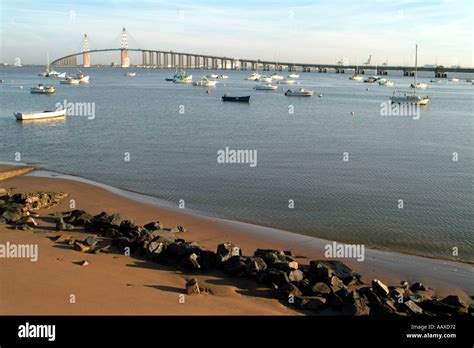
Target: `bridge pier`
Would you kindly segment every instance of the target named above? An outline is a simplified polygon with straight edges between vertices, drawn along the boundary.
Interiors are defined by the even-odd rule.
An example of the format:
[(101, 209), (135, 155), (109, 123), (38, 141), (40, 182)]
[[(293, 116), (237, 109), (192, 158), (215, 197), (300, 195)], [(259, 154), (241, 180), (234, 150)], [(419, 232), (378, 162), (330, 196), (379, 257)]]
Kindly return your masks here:
[(408, 76), (411, 77), (415, 76), (415, 72), (414, 71), (410, 71), (404, 70), (403, 73), (404, 76)]
[(149, 62), (151, 66), (155, 66), (155, 60), (154, 62), (155, 55), (154, 55), (155, 53), (151, 51), (149, 53)]
[(83, 67), (87, 68), (90, 67), (91, 63), (90, 57), (90, 53), (88, 52), (84, 52), (83, 55)]
[(448, 75), (447, 72), (441, 71), (435, 71), (435, 78), (447, 78)]
[(130, 64), (128, 53), (128, 50), (122, 48), (121, 51), (121, 67), (123, 68), (127, 68), (131, 65)]
[(311, 68), (309, 67), (303, 67), (303, 72), (311, 72)]
[(378, 70), (376, 73), (376, 75), (388, 76), (386, 75), (388, 75), (388, 71), (386, 70)]
[(334, 69), (337, 71), (334, 71), (338, 74), (344, 74), (345, 73), (344, 69), (338, 68)]

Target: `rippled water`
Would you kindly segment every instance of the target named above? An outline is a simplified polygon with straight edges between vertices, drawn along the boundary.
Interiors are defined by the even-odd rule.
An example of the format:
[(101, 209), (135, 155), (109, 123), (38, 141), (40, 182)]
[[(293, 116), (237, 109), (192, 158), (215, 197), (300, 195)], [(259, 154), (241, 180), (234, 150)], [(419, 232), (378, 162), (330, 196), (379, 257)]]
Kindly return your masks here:
[[(177, 204), (183, 198), (186, 208), (222, 217), (265, 225), (333, 240), (365, 244), (369, 246), (442, 257), (452, 258), (452, 247), (458, 247), (460, 259), (474, 260), (473, 129), (474, 86), (464, 80), (431, 85), (425, 92), (433, 98), (429, 106), (422, 109), (420, 119), (380, 116), (380, 103), (387, 100), (394, 89), (347, 80), (350, 75), (302, 73), (301, 85), (314, 90), (323, 97), (303, 98), (286, 98), (282, 92), (252, 91), (254, 83), (243, 79), (249, 72), (226, 71), (231, 78), (207, 94), (205, 88), (174, 84), (163, 80), (175, 72), (137, 69), (137, 77), (125, 77), (121, 69), (87, 69), (92, 79), (89, 85), (71, 86), (59, 85), (58, 80), (45, 80), (59, 86), (54, 96), (30, 95), (28, 88), (46, 79), (37, 76), (38, 68), (0, 69), (0, 102), (0, 161), (14, 161), (16, 152), (21, 152), (21, 162), (35, 163), (52, 170), (79, 175), (115, 186), (156, 196)], [(95, 120), (72, 116), (63, 121), (24, 123), (15, 122), (12, 112), (52, 108), (62, 101), (95, 103)], [(217, 150), (226, 148), (257, 150), (258, 165), (253, 169), (247, 164), (217, 164)], [(236, 95), (251, 95), (251, 104), (222, 103), (219, 97), (225, 92)], [(404, 91), (412, 79), (400, 76), (388, 76)], [(206, 72), (192, 71), (195, 80)], [(130, 162), (124, 161), (124, 152), (130, 152)], [(426, 73), (422, 83), (431, 80), (431, 73)], [(295, 203), (294, 210), (287, 207), (291, 198)], [(349, 153), (349, 161), (343, 161), (343, 152)], [(459, 161), (453, 161), (453, 152), (459, 153)], [(403, 209), (398, 208), (399, 200), (403, 200)], [(294, 113), (289, 113), (290, 104), (294, 106)]]

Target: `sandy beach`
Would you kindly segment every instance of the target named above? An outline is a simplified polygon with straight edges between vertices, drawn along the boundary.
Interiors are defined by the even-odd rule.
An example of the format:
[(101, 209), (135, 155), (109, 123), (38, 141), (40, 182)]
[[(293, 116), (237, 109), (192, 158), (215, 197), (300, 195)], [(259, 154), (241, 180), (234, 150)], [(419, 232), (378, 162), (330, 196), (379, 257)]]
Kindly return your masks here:
[[(10, 315), (33, 314), (42, 315), (63, 314), (67, 315), (82, 314), (207, 315), (291, 315), (309, 314), (287, 306), (272, 296), (269, 289), (249, 279), (230, 278), (218, 271), (203, 275), (185, 272), (178, 267), (165, 266), (132, 256), (126, 256), (115, 252), (104, 254), (82, 254), (68, 247), (54, 243), (50, 238), (59, 234), (47, 214), (69, 210), (70, 199), (75, 200), (75, 209), (82, 209), (92, 214), (103, 212), (119, 213), (139, 224), (159, 220), (167, 227), (182, 225), (188, 230), (181, 235), (188, 241), (197, 241), (202, 247), (215, 251), (216, 244), (230, 241), (239, 245), (247, 256), (258, 248), (291, 250), (300, 264), (308, 264), (310, 259), (324, 259), (324, 247), (329, 241), (253, 225), (207, 217), (167, 206), (159, 206), (159, 200), (105, 186), (101, 187), (65, 176), (49, 177), (47, 173), (34, 172), (25, 176), (19, 176), (0, 181), (0, 187), (15, 192), (49, 191), (69, 193), (69, 197), (53, 208), (39, 211), (39, 225), (32, 231), (12, 230), (5, 225), (0, 225), (0, 243), (38, 244), (39, 256), (37, 263), (24, 259), (0, 259), (0, 313)], [(434, 289), (437, 296), (457, 295), (468, 301), (474, 293), (473, 266), (469, 264), (367, 249), (364, 263), (350, 258), (340, 260), (362, 275), (362, 281), (369, 283), (374, 277), (388, 284), (398, 284), (403, 280), (410, 282), (421, 282)], [(197, 296), (185, 296), (185, 302), (181, 303), (185, 283), (188, 278), (197, 278), (202, 286), (210, 289), (210, 293)], [(80, 230), (64, 233), (75, 237), (85, 238), (87, 234)], [(86, 259), (90, 265), (84, 268), (77, 263)], [(75, 303), (70, 303), (71, 294), (75, 296)]]

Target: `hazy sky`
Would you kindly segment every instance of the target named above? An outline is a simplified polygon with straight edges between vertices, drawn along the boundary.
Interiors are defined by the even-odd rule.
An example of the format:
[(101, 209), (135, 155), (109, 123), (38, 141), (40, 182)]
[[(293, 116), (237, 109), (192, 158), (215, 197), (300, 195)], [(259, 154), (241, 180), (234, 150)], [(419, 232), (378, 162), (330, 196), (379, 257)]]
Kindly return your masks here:
[[(335, 63), (343, 57), (350, 63), (361, 64), (372, 54), (373, 62), (395, 64), (413, 64), (415, 43), (419, 44), (419, 64), (432, 64), (474, 66), (473, 47), (474, 0), (400, 0), (396, 1), (374, 0), (367, 1), (335, 0), (308, 1), (208, 0), (199, 1), (183, 0), (172, 1), (158, 0), (107, 0), (101, 1), (79, 0), (66, 1), (52, 0), (0, 0), (0, 32), (1, 42), (0, 61), (13, 63), (16, 57), (20, 57), (23, 64), (46, 62), (46, 51), (50, 52), (51, 60), (67, 54), (81, 51), (84, 32), (90, 36), (90, 48), (109, 48), (120, 47), (120, 30), (125, 26), (130, 34), (129, 48), (145, 48), (222, 55), (238, 58), (276, 59), (280, 61)], [(119, 53), (92, 56), (93, 63), (104, 63), (119, 60)], [(139, 63), (132, 56), (132, 63)]]

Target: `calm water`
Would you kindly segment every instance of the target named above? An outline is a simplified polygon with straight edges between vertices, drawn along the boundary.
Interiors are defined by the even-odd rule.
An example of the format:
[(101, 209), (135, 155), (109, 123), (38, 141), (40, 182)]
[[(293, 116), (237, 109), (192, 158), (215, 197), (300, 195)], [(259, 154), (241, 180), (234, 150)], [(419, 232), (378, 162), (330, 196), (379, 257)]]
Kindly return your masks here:
[[(350, 75), (302, 73), (301, 85), (315, 90), (323, 98), (287, 98), (280, 92), (252, 91), (254, 83), (243, 79), (250, 72), (226, 71), (230, 78), (207, 95), (204, 88), (173, 84), (164, 80), (175, 72), (137, 69), (137, 77), (125, 77), (120, 69), (89, 69), (91, 84), (76, 86), (59, 85), (59, 81), (38, 77), (36, 68), (0, 69), (0, 102), (0, 161), (14, 161), (15, 152), (21, 152), (21, 162), (35, 163), (51, 170), (79, 175), (115, 186), (159, 197), (177, 204), (182, 198), (188, 208), (216, 216), (276, 227), (300, 233), (344, 242), (361, 243), (374, 247), (452, 258), (452, 247), (458, 247), (460, 259), (474, 260), (473, 129), (474, 86), (464, 80), (431, 85), (425, 92), (434, 98), (429, 106), (422, 109), (420, 119), (380, 116), (380, 103), (387, 100), (394, 89), (347, 80)], [(55, 102), (94, 102), (96, 115), (92, 121), (80, 116), (61, 121), (22, 124), (14, 121), (12, 112), (54, 108)], [(226, 147), (233, 149), (255, 149), (258, 153), (258, 164), (254, 169), (246, 164), (217, 164), (217, 151)], [(31, 95), (28, 88), (40, 82), (58, 84), (58, 90), (53, 96)], [(220, 102), (220, 97), (224, 92), (237, 95), (251, 95), (251, 103), (247, 105)], [(412, 79), (400, 76), (388, 76), (404, 91)], [(192, 71), (195, 80), (207, 72)], [(294, 199), (295, 209), (288, 209), (289, 199)], [(130, 152), (130, 162), (124, 161), (124, 152)], [(452, 160), (453, 152), (460, 154), (457, 163)], [(349, 152), (349, 161), (343, 161), (343, 152)], [(432, 78), (430, 73), (420, 80), (427, 82)], [(397, 207), (400, 198), (404, 203), (403, 210)], [(294, 105), (294, 114), (289, 113), (289, 104)], [(184, 105), (184, 113), (180, 113), (180, 105)]]

